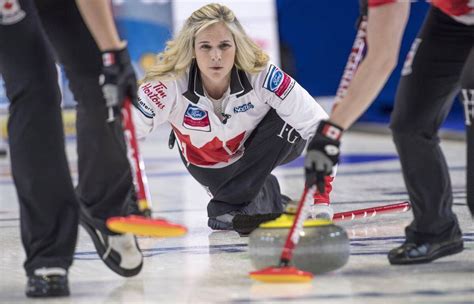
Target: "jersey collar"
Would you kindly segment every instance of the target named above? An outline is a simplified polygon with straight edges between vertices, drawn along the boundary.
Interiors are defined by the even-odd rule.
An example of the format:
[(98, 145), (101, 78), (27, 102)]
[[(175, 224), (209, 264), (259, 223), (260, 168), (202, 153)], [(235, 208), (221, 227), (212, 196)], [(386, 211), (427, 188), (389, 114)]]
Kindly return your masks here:
[[(188, 90), (182, 95), (193, 103), (197, 103), (201, 97), (205, 97), (202, 81), (197, 64), (194, 59), (190, 68), (189, 74), (188, 85)], [(245, 72), (239, 69), (234, 65), (231, 71), (230, 84), (230, 95), (236, 95), (236, 97), (241, 97), (254, 89), (251, 85)]]

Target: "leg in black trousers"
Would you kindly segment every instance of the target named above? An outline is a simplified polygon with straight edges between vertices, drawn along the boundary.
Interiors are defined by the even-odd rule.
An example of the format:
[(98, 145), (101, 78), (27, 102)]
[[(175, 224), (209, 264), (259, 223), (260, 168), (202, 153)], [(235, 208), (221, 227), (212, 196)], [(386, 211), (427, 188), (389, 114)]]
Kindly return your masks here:
[(467, 193), (467, 204), (473, 217), (474, 215), (474, 46), (473, 46), (462, 76), (461, 83), (461, 91), (460, 98), (464, 108), (466, 129), (467, 151), (466, 187)]
[(19, 22), (10, 25), (0, 24), (0, 71), (5, 81), (7, 94), (10, 101), (10, 116), (8, 124), (12, 172), (20, 203), (21, 235), (26, 254), (26, 260), (24, 266), (28, 276), (32, 275), (36, 269), (47, 267), (58, 267), (66, 269), (71, 265), (76, 242), (78, 222), (78, 206), (71, 179), (65, 152), (63, 129), (60, 104), (61, 98), (57, 81), (57, 74), (52, 53), (32, 0), (20, 1), (21, 8), (27, 15)]
[(128, 208), (136, 207), (132, 177), (129, 163), (127, 157), (123, 131), (120, 118), (112, 123), (106, 123), (107, 111), (104, 99), (98, 81), (101, 70), (101, 54), (97, 46), (82, 19), (74, 1), (69, 0), (61, 1), (39, 1), (38, 9), (46, 31), (57, 53), (59, 61), (63, 65), (70, 83), (70, 87), (78, 103), (77, 108), (77, 141), (79, 180), (77, 188), (77, 193), (83, 209), (95, 226), (105, 233), (109, 233), (105, 225), (105, 220), (110, 217), (129, 214)]
[(460, 90), (461, 73), (471, 49), (473, 28), (456, 22), (436, 8), (431, 8), (418, 37), (420, 42), (412, 64), (411, 71), (401, 78), (397, 93), (394, 111), (392, 115), (391, 126), (394, 140), (399, 154), (406, 186), (413, 206), (414, 220), (406, 229), (406, 243), (420, 245), (397, 252), (393, 250), (389, 255), (390, 262), (394, 264), (428, 262), (439, 257), (462, 250), (461, 233), (456, 216), (452, 211), (452, 190), (447, 163), (439, 145), (438, 130), (448, 114), (455, 96)]

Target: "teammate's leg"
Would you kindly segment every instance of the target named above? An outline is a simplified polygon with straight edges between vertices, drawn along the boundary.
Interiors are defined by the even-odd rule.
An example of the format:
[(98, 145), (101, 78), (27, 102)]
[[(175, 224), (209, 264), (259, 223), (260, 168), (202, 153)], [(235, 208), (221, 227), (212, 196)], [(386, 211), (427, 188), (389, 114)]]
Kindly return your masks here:
[(456, 216), (452, 211), (452, 191), (449, 173), (445, 158), (439, 145), (438, 130), (448, 114), (455, 96), (459, 89), (461, 72), (469, 52), (472, 42), (463, 38), (465, 28), (437, 9), (431, 7), (417, 41), (418, 47), (411, 66), (405, 65), (398, 89), (391, 124), (394, 139), (400, 158), (406, 185), (413, 208), (414, 220), (406, 229), (407, 239), (405, 245), (390, 252), (389, 259), (392, 264), (428, 262), (451, 251), (462, 250), (461, 234)]
[[(70, 83), (70, 87), (77, 102), (77, 145), (79, 180), (77, 192), (81, 207), (81, 224), (91, 236), (98, 253), (109, 268), (123, 276), (133, 276), (141, 270), (143, 258), (132, 235), (117, 235), (109, 231), (104, 223), (108, 217), (128, 215), (131, 210), (137, 210), (130, 166), (127, 157), (121, 118), (112, 123), (106, 123), (107, 111), (99, 81), (101, 69), (101, 53), (81, 17), (74, 0), (43, 1), (37, 5), (48, 36), (54, 46), (60, 62), (63, 66)], [(126, 244), (135, 249), (125, 251)]]
[(466, 130), (467, 150), (467, 161), (466, 178), (467, 204), (473, 217), (474, 215), (474, 71), (474, 47), (473, 47), (465, 67), (461, 81), (461, 91), (460, 98), (464, 108)]
[(102, 229), (106, 230), (104, 222), (107, 218), (113, 216), (124, 215), (129, 203), (134, 204), (132, 175), (127, 157), (122, 125), (120, 119), (111, 124), (106, 123), (107, 111), (101, 88), (98, 83), (102, 61), (100, 52), (97, 46), (82, 19), (76, 7), (74, 0), (64, 0), (38, 6), (47, 34), (55, 48), (69, 80), (70, 88), (77, 102), (77, 142), (79, 181), (77, 190), (80, 201), (94, 220), (96, 225)]
[(76, 242), (78, 223), (78, 206), (71, 179), (65, 152), (63, 129), (60, 106), (61, 98), (57, 81), (57, 74), (51, 50), (41, 26), (33, 1), (25, 0), (16, 3), (19, 15), (24, 11), (24, 16), (9, 24), (0, 23), (0, 71), (5, 81), (7, 95), (10, 101), (8, 129), (10, 145), (12, 172), (20, 203), (20, 216), (22, 241), (26, 252), (25, 270), (30, 279), (27, 291), (27, 296), (44, 296), (65, 295), (69, 293), (67, 285), (67, 270), (71, 265)]

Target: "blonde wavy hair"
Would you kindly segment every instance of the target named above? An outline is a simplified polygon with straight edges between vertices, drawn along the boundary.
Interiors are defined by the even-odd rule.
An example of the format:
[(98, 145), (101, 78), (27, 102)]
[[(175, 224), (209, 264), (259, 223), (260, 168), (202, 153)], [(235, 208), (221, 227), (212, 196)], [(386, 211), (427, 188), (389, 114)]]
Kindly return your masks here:
[(263, 70), (269, 60), (269, 56), (248, 36), (242, 26), (233, 13), (228, 7), (220, 4), (213, 3), (204, 6), (194, 12), (186, 21), (183, 27), (174, 39), (167, 41), (165, 50), (157, 55), (156, 62), (146, 72), (145, 77), (142, 81), (147, 81), (179, 78), (191, 64), (194, 56), (194, 43), (196, 35), (206, 28), (214, 24), (221, 22), (227, 27), (232, 34), (236, 45), (236, 53), (235, 64), (238, 68), (247, 72), (254, 73)]

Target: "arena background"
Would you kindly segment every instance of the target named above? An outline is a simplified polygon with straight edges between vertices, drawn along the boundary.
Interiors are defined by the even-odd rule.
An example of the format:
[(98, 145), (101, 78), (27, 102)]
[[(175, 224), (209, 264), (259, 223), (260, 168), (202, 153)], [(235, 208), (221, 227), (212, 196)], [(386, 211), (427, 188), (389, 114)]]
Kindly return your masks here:
[[(355, 22), (358, 16), (358, 1), (300, 0), (246, 0), (232, 1), (219, 1), (229, 6), (237, 15), (252, 38), (270, 54), (274, 62), (281, 65), (284, 70), (291, 75), (314, 96), (324, 103), (330, 103), (335, 93), (355, 35)], [(166, 42), (192, 12), (210, 1), (122, 0), (114, 0), (113, 5), (117, 23), (123, 37), (128, 40), (132, 58), (139, 77), (143, 75), (143, 69), (153, 61), (153, 56), (164, 48)], [(412, 6), (411, 15), (404, 37), (398, 66), (374, 104), (369, 109), (359, 122), (373, 122), (385, 129), (392, 107), (403, 59), (406, 55), (422, 21), (429, 4), (424, 1), (417, 1)], [(444, 127), (462, 135), (463, 125), (463, 115), (460, 103), (456, 101)], [(0, 78), (0, 137), (6, 140), (7, 100), (3, 87), (3, 83)], [(66, 109), (72, 109), (75, 103), (69, 90), (66, 77), (61, 73), (59, 82), (63, 92), (63, 102)], [(74, 111), (65, 111), (65, 127), (67, 136), (74, 136)], [(369, 130), (376, 130), (373, 123)]]

